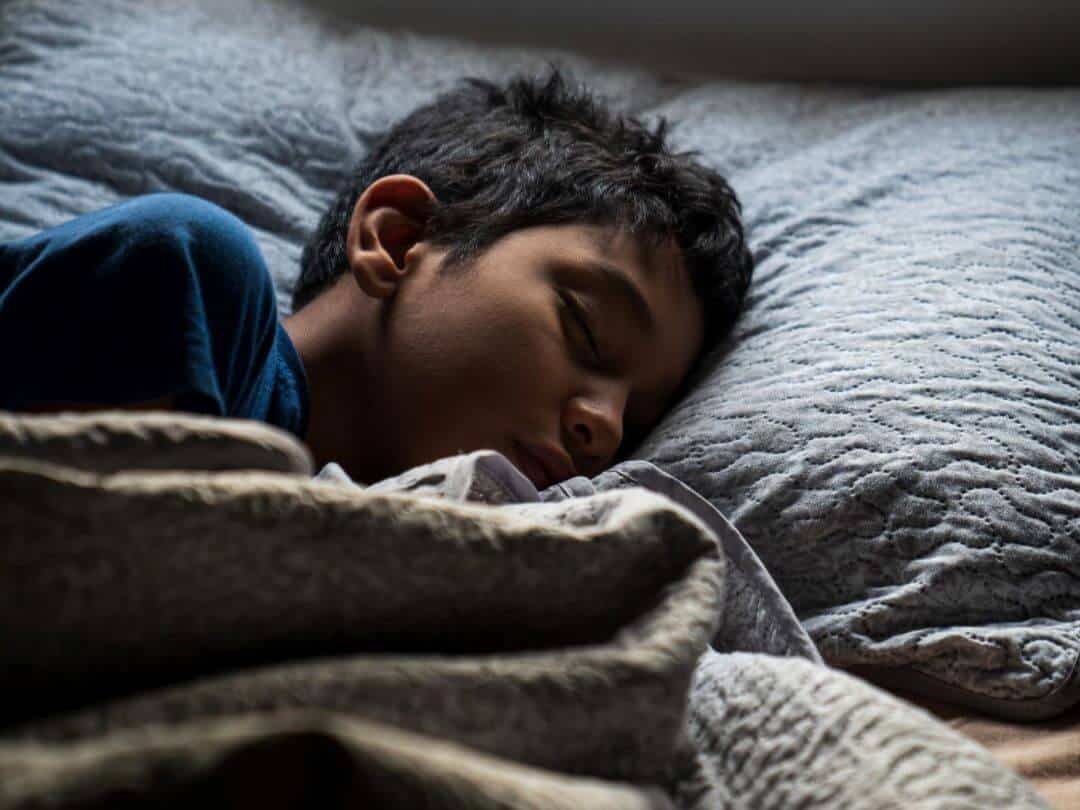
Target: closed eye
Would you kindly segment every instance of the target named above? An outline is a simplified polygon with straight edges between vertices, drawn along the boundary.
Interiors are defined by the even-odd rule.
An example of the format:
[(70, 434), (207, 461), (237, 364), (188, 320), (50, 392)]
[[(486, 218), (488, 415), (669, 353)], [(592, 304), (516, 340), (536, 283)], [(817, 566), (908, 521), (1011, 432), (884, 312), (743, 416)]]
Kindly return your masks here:
[(571, 314), (578, 327), (584, 335), (588, 343), (593, 356), (597, 363), (601, 363), (600, 351), (593, 331), (589, 324), (587, 316), (582, 307), (575, 297), (561, 290), (560, 295)]

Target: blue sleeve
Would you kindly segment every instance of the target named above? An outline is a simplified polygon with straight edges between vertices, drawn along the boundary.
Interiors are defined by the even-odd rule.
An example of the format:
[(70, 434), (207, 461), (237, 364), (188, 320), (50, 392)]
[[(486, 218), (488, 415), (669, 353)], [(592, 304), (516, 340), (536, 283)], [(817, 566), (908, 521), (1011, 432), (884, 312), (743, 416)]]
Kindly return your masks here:
[(242, 415), (273, 345), (277, 324), (276, 301), (270, 276), (253, 237), (241, 221), (216, 205), (189, 195), (166, 193), (139, 197), (74, 219), (21, 240), (0, 245), (0, 409), (17, 410), (35, 403), (125, 404), (175, 396), (178, 408), (214, 415)]

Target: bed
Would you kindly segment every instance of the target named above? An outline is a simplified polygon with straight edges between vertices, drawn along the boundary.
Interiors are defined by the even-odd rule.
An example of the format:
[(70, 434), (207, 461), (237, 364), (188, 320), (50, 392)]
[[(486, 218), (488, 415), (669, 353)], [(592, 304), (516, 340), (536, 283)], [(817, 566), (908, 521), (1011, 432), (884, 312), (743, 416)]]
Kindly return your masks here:
[[(591, 61), (570, 53), (468, 44), (454, 39), (336, 24), (307, 8), (252, 3), (3, 2), (0, 12), (0, 242), (142, 193), (194, 193), (233, 212), (254, 229), (287, 315), (302, 243), (349, 168), (391, 122), (469, 74), (496, 78), (559, 61), (623, 111), (675, 121), (673, 140), (724, 172), (740, 196), (757, 267), (744, 315), (701, 369), (691, 390), (625, 463), (594, 480), (576, 479), (538, 494), (489, 455), (452, 459), (369, 490), (311, 465), (302, 448), (255, 427), (168, 417), (6, 419), (1, 432), (7, 538), (52, 537), (38, 547), (9, 540), (5, 626), (25, 658), (3, 670), (7, 693), (25, 692), (23, 711), (5, 714), (0, 766), (7, 807), (109, 790), (255, 790), (245, 762), (315, 785), (363, 773), (403, 807), (422, 795), (435, 806), (513, 806), (848, 807), (1073, 806), (1074, 758), (1047, 775), (973, 730), (980, 717), (1017, 731), (1027, 751), (1072, 725), (1080, 690), (1080, 90), (1070, 86), (935, 87), (681, 79)], [(45, 619), (50, 571), (95, 492), (122, 505), (102, 512), (89, 557), (60, 566), (91, 595), (123, 567), (111, 542), (126, 499), (143, 504), (146, 535), (159, 543), (183, 539), (162, 518), (198, 512), (202, 537), (225, 531), (207, 512), (249, 515), (223, 533), (257, 559), (261, 534), (280, 530), (269, 515), (296, 514), (299, 527), (386, 520), (386, 503), (409, 503), (419, 522), (393, 528), (423, 548), (449, 520), (465, 539), (481, 525), (525, 537), (499, 513), (564, 539), (586, 530), (620, 548), (649, 535), (641, 521), (683, 527), (667, 538), (689, 561), (661, 582), (612, 577), (612, 597), (633, 604), (614, 626), (598, 620), (576, 641), (567, 624), (548, 638), (538, 665), (558, 673), (558, 649), (592, 643), (606, 666), (640, 649), (676, 650), (644, 691), (596, 692), (575, 680), (557, 705), (595, 708), (591, 735), (539, 699), (506, 696), (477, 696), (493, 688), (490, 673), (437, 722), (410, 724), (408, 684), (420, 676), (385, 681), (382, 658), (357, 683), (383, 683), (395, 711), (331, 701), (358, 671), (335, 669), (335, 689), (317, 689), (310, 658), (348, 654), (350, 624), (313, 601), (290, 633), (247, 643), (242, 635), (283, 620), (241, 610), (192, 630), (193, 601), (172, 614), (194, 654), (185, 658), (151, 622), (118, 642), (116, 620), (132, 603)], [(465, 663), (525, 649), (490, 627), (450, 650)], [(393, 635), (400, 651), (432, 653), (430, 628), (404, 644), (386, 624), (363, 629), (365, 655)], [(395, 591), (423, 599), (423, 584), (385, 575)], [(462, 598), (462, 617), (484, 615), (480, 589)], [(558, 570), (567, 548), (554, 540), (541, 570)], [(574, 758), (558, 751), (574, 734), (594, 747)], [(113, 647), (113, 658), (82, 654), (88, 639)], [(256, 684), (234, 674), (254, 665), (273, 666)], [(493, 720), (504, 707), (520, 707), (520, 725)], [(278, 713), (283, 694), (312, 714)], [(475, 548), (477, 571), (496, 563)], [(547, 707), (552, 734), (535, 732)], [(128, 673), (108, 666), (131, 655)]]

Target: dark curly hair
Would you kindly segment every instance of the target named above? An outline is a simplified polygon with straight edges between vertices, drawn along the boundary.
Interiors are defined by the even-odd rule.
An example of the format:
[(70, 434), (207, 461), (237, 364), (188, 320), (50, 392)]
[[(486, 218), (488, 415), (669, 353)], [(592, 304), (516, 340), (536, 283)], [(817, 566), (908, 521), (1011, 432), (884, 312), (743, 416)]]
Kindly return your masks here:
[(753, 272), (753, 259), (745, 243), (740, 204), (723, 176), (691, 159), (697, 152), (671, 153), (664, 142), (669, 122), (661, 117), (651, 132), (637, 118), (613, 114), (549, 63), (548, 78), (515, 77), (502, 87), (483, 79), (465, 78), (460, 86), (412, 112), (381, 137), (341, 189), (301, 253), (302, 272), (292, 299), (297, 311), (335, 281), (347, 268), (345, 241), (352, 210), (365, 188), (383, 175), (409, 173), (426, 183), (439, 201), (430, 208), (423, 239), (448, 251), (440, 271), (451, 271), (516, 229), (569, 222), (618, 226), (656, 245), (673, 236), (680, 248), (697, 293), (705, 300), (707, 350), (728, 332), (740, 310)]

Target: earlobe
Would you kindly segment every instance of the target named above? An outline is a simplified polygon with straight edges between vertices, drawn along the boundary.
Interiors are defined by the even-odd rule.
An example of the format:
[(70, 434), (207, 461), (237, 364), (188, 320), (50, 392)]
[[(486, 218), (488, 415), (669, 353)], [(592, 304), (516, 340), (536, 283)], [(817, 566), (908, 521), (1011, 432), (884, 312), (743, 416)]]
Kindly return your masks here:
[(359, 198), (353, 210), (346, 239), (346, 253), (349, 266), (355, 280), (365, 293), (376, 298), (386, 298), (393, 295), (410, 269), (409, 251), (423, 239), (425, 223), (437, 198), (421, 180), (410, 175), (391, 175), (379, 179), (370, 185)]

